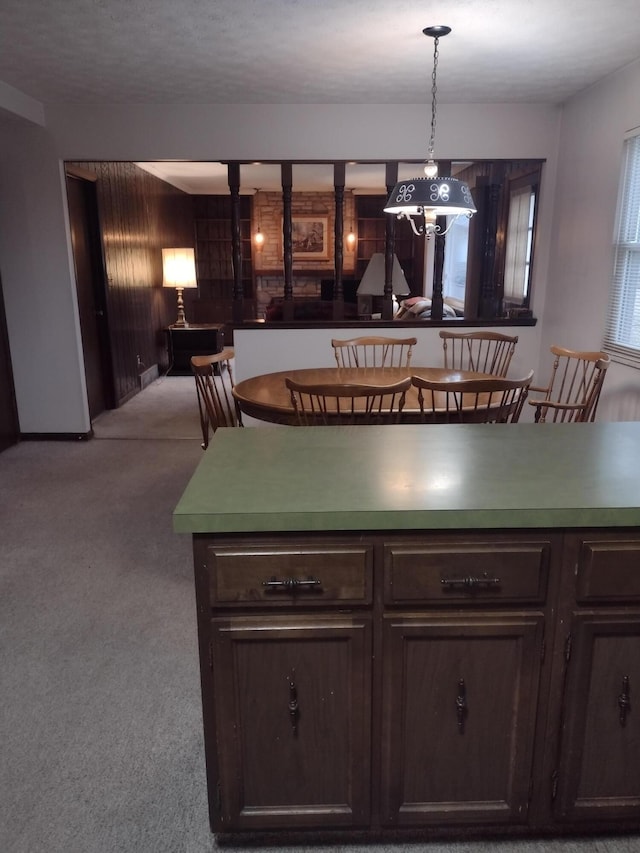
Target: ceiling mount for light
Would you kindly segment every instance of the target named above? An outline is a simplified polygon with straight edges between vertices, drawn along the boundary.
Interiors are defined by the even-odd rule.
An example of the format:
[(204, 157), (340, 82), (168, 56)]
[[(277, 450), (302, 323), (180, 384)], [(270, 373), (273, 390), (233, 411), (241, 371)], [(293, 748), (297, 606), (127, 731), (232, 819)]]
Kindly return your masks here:
[[(404, 218), (408, 219), (415, 234), (430, 237), (434, 234), (446, 234), (460, 214), (470, 217), (477, 211), (467, 184), (452, 177), (438, 177), (438, 168), (434, 156), (437, 104), (437, 68), (439, 55), (438, 50), (439, 38), (451, 33), (451, 28), (442, 24), (423, 28), (424, 34), (434, 39), (434, 53), (431, 90), (432, 96), (431, 129), (427, 153), (428, 158), (424, 168), (425, 177), (401, 181), (396, 184), (383, 211), (396, 215), (399, 219)], [(441, 228), (436, 221), (438, 216), (452, 216), (448, 226)]]

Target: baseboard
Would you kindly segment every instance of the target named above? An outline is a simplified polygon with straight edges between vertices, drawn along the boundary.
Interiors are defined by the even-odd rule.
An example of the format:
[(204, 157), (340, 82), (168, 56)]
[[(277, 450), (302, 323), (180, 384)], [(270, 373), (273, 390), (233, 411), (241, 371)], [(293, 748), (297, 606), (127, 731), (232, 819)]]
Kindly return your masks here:
[(94, 437), (93, 429), (85, 433), (20, 433), (19, 441), (34, 441), (38, 440), (51, 441), (85, 441)]
[(159, 378), (159, 369), (156, 363), (139, 374), (140, 390), (142, 390), (154, 381)]

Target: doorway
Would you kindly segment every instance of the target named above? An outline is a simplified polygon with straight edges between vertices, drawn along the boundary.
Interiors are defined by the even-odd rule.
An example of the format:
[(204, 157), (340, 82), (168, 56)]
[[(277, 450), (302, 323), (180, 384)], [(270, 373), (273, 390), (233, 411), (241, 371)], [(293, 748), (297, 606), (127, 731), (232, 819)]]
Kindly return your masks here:
[(88, 172), (86, 176), (69, 168), (66, 172), (66, 181), (70, 228), (75, 269), (77, 294), (89, 412), (91, 422), (105, 409), (115, 408), (115, 399), (107, 311), (106, 287), (100, 237), (95, 177)]

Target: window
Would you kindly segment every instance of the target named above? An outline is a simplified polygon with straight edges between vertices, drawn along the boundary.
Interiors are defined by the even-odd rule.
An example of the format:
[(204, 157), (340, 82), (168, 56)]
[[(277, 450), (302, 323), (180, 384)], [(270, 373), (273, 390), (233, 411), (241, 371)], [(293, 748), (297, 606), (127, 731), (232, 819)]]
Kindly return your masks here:
[(534, 186), (525, 186), (511, 191), (507, 229), (504, 282), (504, 294), (505, 306), (518, 305), (528, 305), (533, 237), (536, 194)]
[(614, 360), (640, 368), (640, 135), (636, 134), (625, 141), (619, 196), (614, 249), (614, 268), (608, 317), (605, 330), (604, 349), (611, 353)]

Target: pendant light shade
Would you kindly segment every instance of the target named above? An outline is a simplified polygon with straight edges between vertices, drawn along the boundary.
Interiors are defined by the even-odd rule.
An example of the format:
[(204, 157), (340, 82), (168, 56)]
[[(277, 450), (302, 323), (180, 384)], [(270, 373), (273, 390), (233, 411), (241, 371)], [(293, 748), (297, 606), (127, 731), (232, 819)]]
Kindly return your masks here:
[[(426, 178), (415, 178), (397, 183), (391, 193), (384, 210), (400, 217), (409, 218), (415, 234), (432, 233), (436, 230), (436, 216), (458, 216), (464, 214), (471, 216), (476, 210), (468, 185), (458, 179), (449, 177)], [(419, 220), (424, 219), (424, 226)], [(429, 225), (434, 225), (430, 232)]]
[[(434, 58), (432, 76), (432, 101), (431, 132), (428, 148), (428, 159), (424, 169), (425, 177), (414, 178), (398, 182), (393, 189), (384, 209), (386, 213), (395, 214), (397, 218), (404, 218), (408, 219), (415, 234), (429, 237), (435, 234), (446, 234), (457, 217), (461, 215), (472, 216), (476, 209), (470, 190), (467, 184), (453, 177), (439, 177), (437, 164), (434, 159), (434, 155), (437, 101), (436, 97), (437, 89), (436, 80), (439, 38), (448, 34), (452, 30), (445, 26), (434, 26), (423, 29), (424, 34), (434, 39)], [(446, 228), (441, 228), (436, 220), (440, 216), (453, 217)]]

